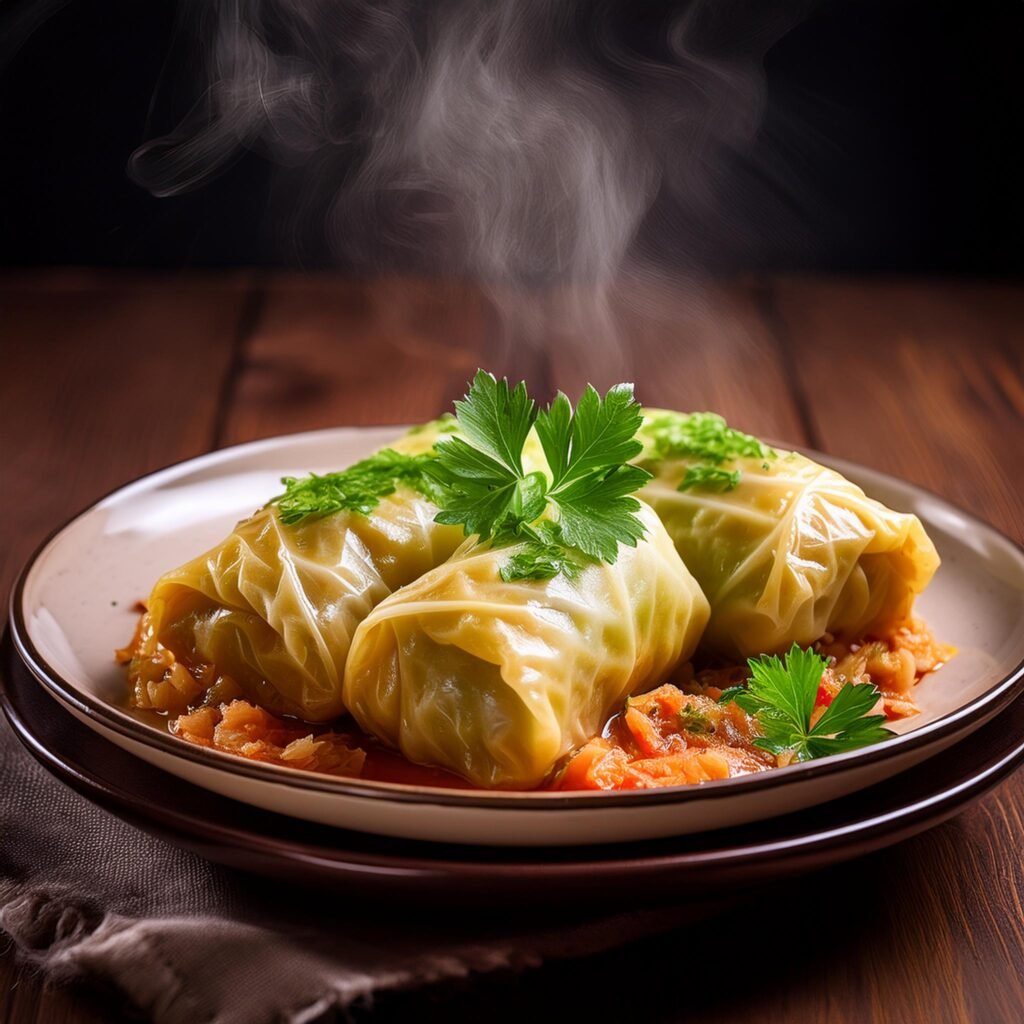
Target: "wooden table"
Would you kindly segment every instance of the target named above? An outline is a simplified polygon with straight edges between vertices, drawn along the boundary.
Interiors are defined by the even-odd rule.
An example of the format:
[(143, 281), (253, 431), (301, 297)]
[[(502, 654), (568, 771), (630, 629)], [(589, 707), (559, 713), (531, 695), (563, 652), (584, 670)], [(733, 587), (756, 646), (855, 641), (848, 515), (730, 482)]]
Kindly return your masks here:
[[(627, 371), (646, 404), (719, 411), (744, 430), (819, 448), (911, 479), (969, 508), (1019, 540), (1024, 537), (1024, 287), (972, 283), (770, 278), (703, 286), (644, 286), (619, 305), (619, 336), (535, 328), (531, 344), (516, 338), (490, 302), (468, 284), (422, 280), (354, 280), (245, 272), (213, 276), (175, 276), (61, 271), (0, 277), (2, 483), (0, 575), (5, 593), (16, 570), (45, 532), (98, 496), (138, 475), (217, 447), (270, 435), (335, 425), (417, 421), (442, 412), (478, 365), (526, 378), (541, 398), (559, 386), (574, 395), (586, 380), (605, 387)], [(750, 907), (757, 925), (749, 928), (735, 913), (584, 962), (554, 965), (520, 978), (496, 978), (426, 996), (388, 996), (377, 1007), (385, 1015), (425, 1009), (448, 1019), (530, 1020), (556, 992), (606, 1019), (705, 1022), (1010, 1022), (1024, 1019), (1024, 776), (1019, 774), (958, 819), (886, 852), (783, 888)], [(0, 995), (7, 1022), (108, 1022), (121, 1012), (109, 999), (76, 987), (46, 992), (8, 950), (0, 962)], [(551, 308), (554, 298), (534, 296), (535, 307)]]

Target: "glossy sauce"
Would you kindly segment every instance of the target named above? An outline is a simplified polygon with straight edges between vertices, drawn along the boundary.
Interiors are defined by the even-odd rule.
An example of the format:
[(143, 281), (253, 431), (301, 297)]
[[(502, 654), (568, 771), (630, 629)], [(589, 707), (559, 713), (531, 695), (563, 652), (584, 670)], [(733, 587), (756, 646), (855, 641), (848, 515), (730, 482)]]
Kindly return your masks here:
[[(774, 760), (751, 743), (757, 732), (754, 722), (733, 703), (722, 709), (716, 702), (723, 688), (746, 679), (746, 666), (721, 666), (697, 672), (691, 663), (677, 671), (677, 685), (668, 684), (627, 701), (612, 714), (600, 733), (556, 764), (545, 789), (626, 789), (689, 784), (774, 768)], [(238, 697), (238, 685), (217, 676), (211, 665), (187, 670), (198, 690), (205, 686), (204, 702), (180, 713), (138, 708), (139, 685), (128, 701), (134, 715), (182, 740), (252, 760), (342, 777), (418, 786), (468, 790), (479, 788), (445, 768), (415, 764), (361, 729), (348, 714), (331, 725), (312, 725), (295, 718), (276, 716)], [(871, 677), (882, 686), (878, 709), (892, 719), (915, 713), (912, 691), (923, 675), (937, 669), (955, 650), (938, 643), (920, 620), (909, 623), (886, 641), (855, 644), (821, 643), (822, 650), (833, 657), (833, 667), (826, 670), (817, 702), (822, 711), (849, 678)], [(174, 657), (161, 648), (145, 651), (157, 672), (175, 671)], [(138, 631), (131, 646), (117, 655), (126, 663), (148, 638)]]
[[(305, 723), (297, 719), (281, 718), (280, 723), (294, 733), (295, 738), (311, 735), (315, 738), (328, 732), (345, 741), (348, 746), (365, 752), (366, 758), (358, 777), (364, 780), (453, 789), (475, 789), (473, 785), (453, 773), (438, 767), (413, 764), (403, 756), (362, 731), (350, 717), (346, 716), (330, 729)], [(174, 727), (177, 719), (162, 712), (130, 708), (132, 715), (155, 728), (165, 731), (185, 742)], [(221, 750), (233, 756), (246, 756), (233, 751)], [(270, 759), (251, 758), (257, 760), (268, 760), (272, 763), (281, 763)]]

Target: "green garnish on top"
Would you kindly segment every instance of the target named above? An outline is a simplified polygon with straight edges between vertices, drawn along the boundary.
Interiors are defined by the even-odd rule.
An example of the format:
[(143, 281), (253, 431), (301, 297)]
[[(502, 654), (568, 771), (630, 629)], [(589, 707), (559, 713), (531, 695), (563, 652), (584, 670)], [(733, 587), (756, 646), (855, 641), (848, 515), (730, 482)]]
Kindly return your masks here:
[(511, 556), (499, 570), (499, 577), (506, 582), (531, 579), (539, 580), (550, 579), (560, 574), (571, 580), (578, 577), (587, 559), (563, 544), (558, 524), (546, 520), (535, 527), (522, 527), (521, 532), (526, 538), (525, 543), (517, 553)]
[(455, 403), (461, 434), (440, 441), (436, 446), (438, 457), (431, 470), (442, 491), (436, 521), (450, 525), (461, 525), (467, 535), (478, 534), (483, 540), (494, 537), (503, 531), (539, 518), (546, 506), (547, 481), (542, 471), (525, 472), (522, 463), (523, 448), (537, 415), (535, 405), (522, 382), (511, 390), (506, 379), (499, 382), (492, 376), (479, 371), (466, 398)]
[(620, 542), (634, 547), (646, 531), (636, 515), (641, 503), (631, 495), (642, 487), (652, 474), (628, 462), (642, 451), (643, 444), (635, 437), (642, 422), (642, 410), (634, 398), (632, 384), (617, 384), (603, 398), (588, 384), (574, 411), (567, 397), (560, 391), (549, 408), (537, 416), (536, 429), (553, 475), (547, 497), (556, 511), (563, 540), (592, 557), (614, 564)]
[(284, 477), (285, 492), (269, 500), (268, 504), (277, 506), (281, 521), (290, 526), (309, 518), (317, 518), (343, 511), (353, 511), (368, 515), (376, 508), (382, 498), (394, 493), (399, 485), (409, 486), (432, 498), (436, 497), (438, 488), (433, 478), (426, 470), (436, 457), (433, 453), (409, 455), (386, 448), (342, 471), (322, 475), (312, 474), (304, 478)]
[[(560, 393), (546, 410), (538, 412), (522, 381), (513, 388), (481, 369), (476, 375), (464, 400), (455, 403), (460, 434), (437, 443), (438, 458), (428, 470), (442, 487), (437, 522), (463, 526), (465, 533), (499, 546), (526, 541), (526, 546), (501, 569), (502, 579), (550, 579), (559, 574), (572, 575), (587, 561), (615, 562), (620, 542), (634, 547), (646, 530), (636, 514), (641, 505), (632, 495), (651, 475), (645, 470), (627, 463), (643, 450), (635, 436), (643, 418), (630, 384), (615, 385), (603, 398), (589, 385), (574, 410), (566, 396)], [(552, 475), (524, 470), (522, 455), (529, 433), (535, 425)]]
[(708, 490), (723, 492), (731, 490), (738, 485), (741, 475), (739, 470), (731, 472), (714, 466), (704, 465), (697, 465), (689, 467), (677, 489), (681, 491), (696, 487)]
[(741, 475), (740, 470), (728, 471), (719, 467), (726, 463), (741, 458), (775, 459), (776, 453), (753, 436), (731, 428), (721, 416), (709, 411), (691, 414), (665, 413), (657, 416), (643, 428), (643, 433), (650, 439), (652, 457), (656, 460), (683, 458), (700, 460), (697, 464), (689, 467), (677, 490), (683, 491), (694, 487), (723, 492), (734, 489), (738, 485)]
[(757, 438), (729, 427), (724, 418), (710, 411), (687, 414), (666, 413), (658, 416), (643, 431), (652, 439), (656, 453), (662, 457), (693, 457), (715, 465), (740, 457), (766, 457), (774, 453)]
[(886, 716), (867, 714), (878, 703), (879, 691), (872, 683), (847, 684), (841, 688), (813, 727), (811, 721), (827, 660), (809, 648), (805, 650), (794, 644), (782, 662), (775, 654), (748, 660), (751, 676), (747, 685), (727, 688), (720, 696), (719, 704), (734, 703), (755, 717), (763, 735), (753, 741), (755, 745), (776, 754), (792, 752), (798, 762), (861, 748), (892, 737), (893, 733), (882, 725)]

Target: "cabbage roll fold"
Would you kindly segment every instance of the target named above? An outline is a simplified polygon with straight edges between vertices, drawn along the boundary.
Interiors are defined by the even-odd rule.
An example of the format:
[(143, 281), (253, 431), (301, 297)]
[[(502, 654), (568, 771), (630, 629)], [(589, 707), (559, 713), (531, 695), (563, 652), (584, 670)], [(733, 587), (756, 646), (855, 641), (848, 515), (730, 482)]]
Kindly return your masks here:
[[(909, 615), (915, 597), (924, 590), (939, 565), (939, 554), (916, 516), (890, 510), (841, 475), (796, 452), (772, 451), (745, 435), (737, 435), (747, 453), (718, 462), (699, 449), (708, 440), (685, 428), (690, 416), (648, 409), (640, 435), (646, 451), (638, 462), (655, 475), (639, 495), (653, 507), (711, 604), (711, 617), (701, 645), (728, 657), (744, 658), (812, 643), (827, 632), (850, 639), (885, 634)], [(698, 437), (690, 453), (685, 442), (676, 447), (672, 439)], [(696, 414), (717, 423), (726, 429), (720, 418)]]
[[(437, 507), (419, 490), (401, 484), (367, 513), (345, 510), (292, 523), (284, 522), (280, 508), (271, 504), (240, 523), (219, 546), (161, 577), (150, 594), (146, 624), (154, 638), (188, 666), (210, 665), (236, 682), (249, 700), (277, 714), (294, 715), (311, 722), (329, 721), (343, 712), (342, 687), (345, 665), (354, 631), (371, 609), (395, 590), (445, 561), (465, 539), (460, 528), (434, 523)], [(448, 417), (415, 429), (390, 447), (412, 456), (429, 450), (438, 438), (451, 432), (454, 421)]]
[(635, 548), (620, 546), (616, 563), (587, 564), (574, 580), (562, 575), (546, 580), (502, 581), (498, 571), (519, 549), (516, 545), (496, 549), (469, 541), (450, 560), (379, 604), (357, 629), (345, 674), (344, 701), (361, 726), (418, 763), (443, 766), (484, 787), (533, 788), (543, 782), (559, 758), (594, 735), (626, 695), (654, 687), (693, 652), (709, 614), (707, 602), (653, 512), (643, 505), (639, 514), (648, 534)]

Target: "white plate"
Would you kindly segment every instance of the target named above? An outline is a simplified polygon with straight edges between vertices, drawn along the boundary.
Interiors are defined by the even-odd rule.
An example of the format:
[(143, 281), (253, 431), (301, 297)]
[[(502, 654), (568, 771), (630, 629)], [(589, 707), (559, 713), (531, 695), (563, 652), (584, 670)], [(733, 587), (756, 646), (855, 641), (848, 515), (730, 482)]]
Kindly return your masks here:
[(812, 806), (889, 778), (965, 737), (1006, 706), (1024, 686), (1024, 553), (1017, 545), (971, 516), (923, 490), (876, 472), (810, 452), (815, 458), (838, 469), (888, 505), (918, 514), (938, 548), (944, 563), (918, 606), (940, 639), (958, 646), (959, 656), (917, 689), (921, 714), (894, 726), (903, 735), (878, 746), (756, 775), (686, 787), (618, 793), (500, 793), (453, 790), (335, 778), (258, 763), (189, 745), (138, 719), (122, 707), (126, 686), (124, 671), (113, 663), (113, 651), (129, 639), (137, 617), (132, 609), (161, 573), (220, 541), (235, 524), (278, 490), (280, 477), (343, 467), (393, 439), (401, 427), (336, 429), (276, 438), (224, 450), (165, 469), (119, 490), (84, 512), (53, 536), (28, 563), (12, 595), (11, 630), (21, 656), (46, 690), (94, 731), (146, 761), (202, 787), (252, 805), (320, 823), (398, 837), (494, 845), (558, 845), (647, 839), (741, 824)]

